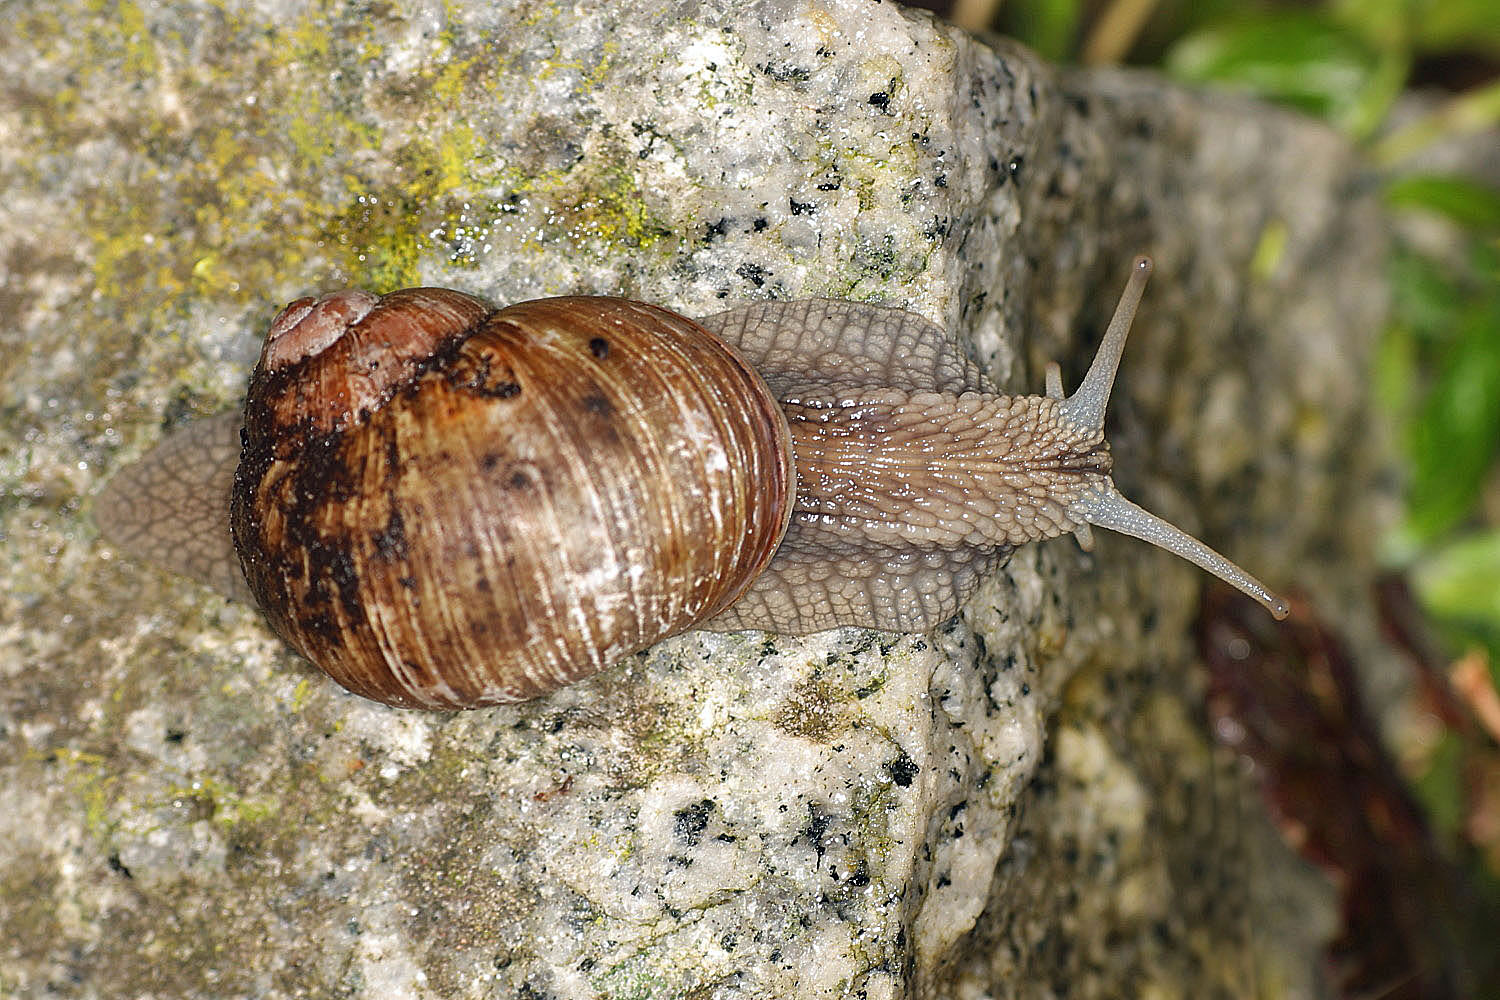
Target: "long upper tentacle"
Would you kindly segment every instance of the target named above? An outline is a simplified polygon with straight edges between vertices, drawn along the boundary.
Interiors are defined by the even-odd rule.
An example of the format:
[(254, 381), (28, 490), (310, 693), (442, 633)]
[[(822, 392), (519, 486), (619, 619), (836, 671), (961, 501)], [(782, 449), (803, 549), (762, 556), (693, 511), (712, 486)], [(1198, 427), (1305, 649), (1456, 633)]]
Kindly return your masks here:
[[(1126, 499), (1106, 477), (1101, 488), (1090, 490), (1070, 506), (1070, 514), (1079, 521), (1134, 536), (1171, 552), (1203, 568), (1263, 604), (1277, 620), (1286, 618), (1288, 605), (1253, 576), (1200, 541)], [(1141, 255), (1133, 261), (1130, 277), (1090, 368), (1078, 389), (1059, 404), (1062, 416), (1080, 430), (1101, 434), (1105, 412), (1125, 342), (1153, 265), (1149, 258)], [(1054, 365), (1047, 369), (1047, 393), (1054, 398), (1062, 398), (1060, 378)], [(1085, 530), (1078, 533), (1081, 545), (1092, 541)]]

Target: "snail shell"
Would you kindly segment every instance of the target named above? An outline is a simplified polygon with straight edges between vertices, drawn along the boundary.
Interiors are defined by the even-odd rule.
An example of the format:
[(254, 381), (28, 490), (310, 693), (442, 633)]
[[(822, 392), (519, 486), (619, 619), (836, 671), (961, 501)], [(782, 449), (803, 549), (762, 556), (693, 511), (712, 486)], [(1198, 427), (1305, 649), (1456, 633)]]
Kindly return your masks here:
[(768, 564), (791, 518), (794, 479), (786, 420), (766, 385), (736, 352), (692, 322), (663, 309), (622, 299), (560, 297), (494, 310), (478, 299), (441, 289), (410, 289), (381, 298), (351, 292), (294, 304), (275, 322), (247, 397), (245, 446), (233, 492), (230, 521), (249, 587), (276, 631), (348, 689), (392, 704), (453, 707), (524, 700), (597, 672), (625, 655), (724, 611)]
[(696, 322), (655, 306), (615, 298), (571, 297), (499, 308), (449, 289), (414, 288), (379, 297), (355, 290), (291, 303), (274, 321), (246, 397), (242, 451), (234, 416), (189, 427), (113, 479), (95, 505), (101, 528), (124, 548), (243, 596), (232, 560), (277, 633), (348, 689), (391, 705), (463, 709), (535, 697), (589, 675), (662, 638), (694, 627), (803, 634), (842, 625), (921, 632), (944, 620), (1016, 545), (1069, 532), (1091, 546), (1090, 524), (1133, 534), (1175, 552), (1233, 583), (1283, 618), (1286, 606), (1239, 567), (1117, 493), (1102, 425), (1110, 388), (1151, 263), (1140, 257), (1097, 356), (1078, 391), (1065, 398), (1057, 366), (1048, 366), (1046, 396), (1003, 396), (930, 322), (896, 309), (830, 300), (753, 304)]

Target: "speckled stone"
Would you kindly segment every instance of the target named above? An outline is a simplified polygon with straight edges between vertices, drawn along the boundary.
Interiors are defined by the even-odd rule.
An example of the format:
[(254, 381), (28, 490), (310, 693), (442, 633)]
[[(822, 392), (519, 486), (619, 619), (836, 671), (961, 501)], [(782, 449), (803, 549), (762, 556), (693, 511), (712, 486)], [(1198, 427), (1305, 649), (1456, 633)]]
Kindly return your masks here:
[(1037, 393), (1046, 359), (1079, 375), (1137, 250), (1159, 262), (1116, 397), (1111, 433), (1124, 492), (1229, 552), (1274, 585), (1295, 578), (1360, 624), (1381, 442), (1368, 432), (1362, 363), (1382, 313), (1380, 219), (1354, 182), (1360, 164), (1334, 134), (1295, 116), (1178, 91), (1147, 75), (1055, 73), (1016, 46), (980, 43), (919, 13), (860, 0), (559, 4), (458, 2), (420, 6), (260, 3), (18, 7), (0, 49), (0, 559), (0, 786), (0, 995), (80, 997), (974, 998), (1237, 995), (1246, 980), (1309, 991), (1329, 900), (1279, 847), (1234, 773), (1203, 736), (1187, 634), (1200, 576), (1166, 554), (1111, 536), (1086, 556), (1068, 539), (1022, 549), (951, 624), (925, 637), (842, 630), (804, 638), (688, 633), (538, 703), (453, 716), (393, 711), (342, 693), (280, 645), (252, 611), (115, 557), (89, 519), (89, 499), (107, 476), (180, 422), (236, 404), (265, 324), (285, 300), (342, 285), (450, 284), (501, 301), (582, 291), (621, 293), (704, 314), (737, 299), (822, 295), (899, 304), (949, 328), (1002, 385)]

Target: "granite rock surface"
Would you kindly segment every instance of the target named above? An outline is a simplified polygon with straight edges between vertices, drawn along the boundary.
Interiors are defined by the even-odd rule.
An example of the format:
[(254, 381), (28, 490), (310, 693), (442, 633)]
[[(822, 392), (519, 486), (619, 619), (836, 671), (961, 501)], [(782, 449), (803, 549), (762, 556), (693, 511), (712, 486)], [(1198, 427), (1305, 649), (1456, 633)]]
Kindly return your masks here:
[(1069, 386), (1081, 374), (1135, 252), (1151, 251), (1158, 267), (1128, 352), (1110, 423), (1121, 489), (1279, 586), (1292, 582), (1357, 625), (1371, 554), (1380, 441), (1369, 432), (1363, 365), (1382, 315), (1381, 222), (1346, 143), (1317, 124), (1251, 103), (1187, 93), (1146, 74), (1057, 72), (1005, 41), (982, 42), (895, 4), (846, 0), (559, 5), (461, 2), (396, 6), (259, 3), (22, 7), (0, 55), (0, 602), (0, 878), (0, 995), (81, 997), (862, 997), (1235, 996), (1249, 980), (1306, 996), (1330, 911), (1326, 894), (1275, 842), (1235, 774), (1204, 737), (1188, 631), (1202, 580), (1193, 568), (1126, 538), (1102, 537), (1091, 555), (1067, 539), (1021, 549), (952, 622), (928, 636), (842, 630), (803, 638), (689, 633), (535, 704), (451, 716), (389, 710), (341, 692), (277, 642), (253, 611), (119, 557), (98, 538), (89, 500), (108, 475), (182, 422), (235, 405), (269, 317), (290, 298), (343, 285), (449, 284), (501, 302), (576, 291), (624, 294), (702, 315), (739, 299), (832, 296), (901, 305), (940, 324), (1008, 390), (1039, 393), (1044, 362), (1061, 360)]

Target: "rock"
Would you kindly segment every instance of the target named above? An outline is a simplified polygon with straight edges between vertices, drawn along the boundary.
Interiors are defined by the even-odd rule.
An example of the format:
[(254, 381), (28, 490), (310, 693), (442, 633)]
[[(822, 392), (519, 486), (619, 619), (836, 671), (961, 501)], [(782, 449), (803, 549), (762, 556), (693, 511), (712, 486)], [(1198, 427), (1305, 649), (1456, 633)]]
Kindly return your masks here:
[[(1382, 224), (1347, 145), (1320, 125), (1249, 102), (1191, 94), (1142, 73), (1056, 73), (1015, 45), (980, 43), (919, 13), (854, 1), (654, 4), (633, 0), (590, 10), (458, 2), (416, 10), (264, 4), (25, 15), (0, 47), (5, 200), (0, 209), (5, 334), (0, 669), (5, 670), (1, 913), (6, 991), (70, 996), (973, 997), (1208, 994), (1245, 976), (1306, 990), (1329, 903), (1282, 850), (1202, 731), (1188, 632), (1201, 576), (1166, 554), (1112, 535), (1086, 556), (1068, 539), (1027, 548), (936, 634), (683, 635), (539, 703), (455, 716), (395, 712), (342, 693), (276, 642), (253, 612), (114, 556), (89, 522), (89, 499), (107, 475), (182, 421), (232, 405), (277, 306), (312, 289), (442, 282), (502, 301), (581, 291), (622, 293), (700, 314), (741, 298), (828, 296), (894, 303), (940, 322), (1009, 390), (1035, 392), (1052, 357), (1075, 383), (1138, 250), (1159, 264), (1126, 359), (1110, 425), (1123, 491), (1279, 584), (1295, 580), (1360, 621), (1382, 444), (1369, 434), (1363, 361), (1382, 314)], [(1295, 932), (1261, 934), (1285, 895), (1301, 893)]]

